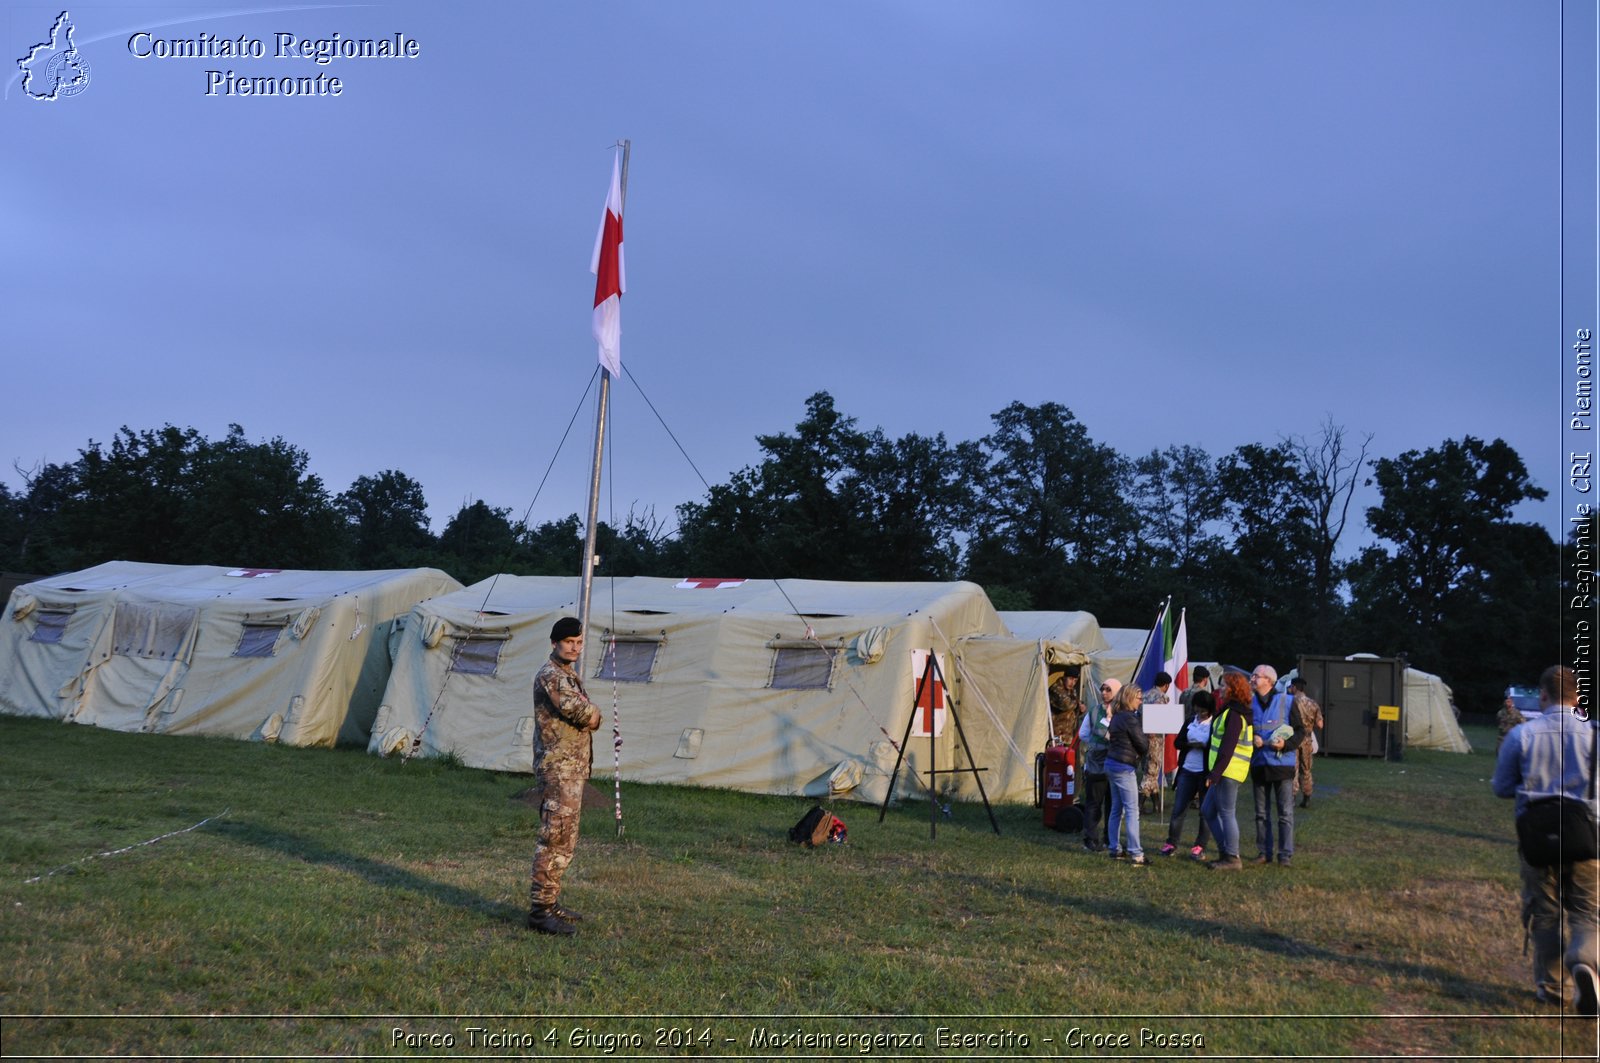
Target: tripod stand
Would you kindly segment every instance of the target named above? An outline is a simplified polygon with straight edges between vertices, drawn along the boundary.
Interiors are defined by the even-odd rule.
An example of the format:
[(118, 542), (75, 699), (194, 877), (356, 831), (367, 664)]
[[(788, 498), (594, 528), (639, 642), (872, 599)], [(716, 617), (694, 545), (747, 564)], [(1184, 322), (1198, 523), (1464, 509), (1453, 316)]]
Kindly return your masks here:
[(929, 740), (929, 768), (927, 772), (930, 797), (930, 838), (936, 838), (938, 805), (935, 783), (940, 775), (972, 772), (994, 832), (999, 835), (1000, 831), (983, 784), (982, 773), (989, 769), (976, 766), (954, 700), (947, 702), (946, 709), (955, 725), (961, 748), (965, 753), (969, 766), (944, 769), (937, 768), (935, 712), (935, 698), (947, 689), (935, 652), (930, 649), (916, 688), (911, 712), (898, 750), (895, 764), (880, 813), (879, 823), (884, 819), (919, 711), (927, 713), (926, 733)]

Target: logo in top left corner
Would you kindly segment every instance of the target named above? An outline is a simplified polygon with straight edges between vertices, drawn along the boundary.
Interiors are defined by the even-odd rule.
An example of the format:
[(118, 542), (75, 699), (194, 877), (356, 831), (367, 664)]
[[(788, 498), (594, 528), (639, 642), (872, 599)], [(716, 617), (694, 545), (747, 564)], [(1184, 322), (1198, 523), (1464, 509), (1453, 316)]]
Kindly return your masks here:
[(28, 97), (45, 102), (78, 95), (90, 84), (90, 65), (73, 43), (75, 27), (69, 12), (63, 10), (51, 28), (48, 40), (32, 46), (27, 54), (16, 61), (22, 73), (21, 88)]

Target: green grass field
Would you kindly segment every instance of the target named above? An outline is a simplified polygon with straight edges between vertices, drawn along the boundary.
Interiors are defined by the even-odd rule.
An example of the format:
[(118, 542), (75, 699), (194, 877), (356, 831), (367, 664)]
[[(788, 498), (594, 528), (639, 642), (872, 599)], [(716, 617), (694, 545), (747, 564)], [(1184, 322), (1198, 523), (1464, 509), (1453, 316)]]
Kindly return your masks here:
[[(1178, 858), (1142, 870), (1081, 852), (1078, 837), (1044, 831), (1034, 808), (1000, 806), (997, 838), (979, 805), (959, 805), (930, 840), (927, 803), (908, 802), (877, 823), (877, 808), (840, 802), (849, 844), (804, 851), (785, 838), (810, 801), (661, 786), (623, 785), (625, 834), (618, 838), (610, 808), (589, 811), (563, 900), (590, 916), (573, 940), (530, 935), (522, 925), (536, 813), (518, 797), (531, 780), (430, 762), (380, 760), (357, 750), (304, 750), (219, 740), (129, 734), (0, 717), (0, 1003), (4, 1056), (147, 1056), (723, 1057), (1344, 1058), (1594, 1059), (1596, 1025), (1535, 1004), (1523, 955), (1510, 805), (1488, 792), (1493, 733), (1471, 729), (1472, 756), (1411, 752), (1403, 763), (1319, 758), (1319, 797), (1299, 818), (1296, 866), (1220, 875)], [(1246, 857), (1254, 850), (1249, 794), (1240, 801)], [(116, 855), (84, 859), (196, 825), (210, 823)], [(1166, 827), (1146, 819), (1144, 838), (1153, 855)]]

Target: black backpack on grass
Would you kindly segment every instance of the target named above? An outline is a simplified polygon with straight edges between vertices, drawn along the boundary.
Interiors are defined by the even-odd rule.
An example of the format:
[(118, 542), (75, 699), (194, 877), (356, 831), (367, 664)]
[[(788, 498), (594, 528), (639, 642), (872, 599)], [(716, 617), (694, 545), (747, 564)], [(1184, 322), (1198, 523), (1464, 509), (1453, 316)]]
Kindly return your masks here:
[(811, 847), (827, 843), (837, 835), (837, 840), (843, 841), (845, 833), (843, 822), (820, 806), (814, 806), (788, 832), (789, 841)]

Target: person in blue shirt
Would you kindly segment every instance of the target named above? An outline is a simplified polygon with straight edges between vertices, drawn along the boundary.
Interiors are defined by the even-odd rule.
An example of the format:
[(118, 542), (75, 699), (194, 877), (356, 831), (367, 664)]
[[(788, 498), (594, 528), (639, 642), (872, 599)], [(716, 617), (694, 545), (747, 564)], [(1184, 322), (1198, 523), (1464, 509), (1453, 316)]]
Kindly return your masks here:
[[(1540, 1002), (1559, 1006), (1565, 1002), (1562, 965), (1572, 974), (1578, 1013), (1594, 1016), (1600, 1008), (1600, 987), (1597, 983), (1600, 955), (1597, 951), (1597, 924), (1600, 920), (1600, 860), (1580, 858), (1551, 867), (1532, 867), (1519, 850), (1523, 924), (1532, 941), (1535, 994)], [(1579, 709), (1576, 677), (1571, 668), (1556, 665), (1543, 672), (1538, 689), (1542, 714), (1510, 729), (1501, 744), (1491, 785), (1496, 796), (1515, 799), (1515, 813), (1520, 816), (1531, 800), (1559, 795), (1596, 805), (1590, 785), (1595, 763), (1596, 726), (1586, 707)], [(1563, 920), (1567, 938), (1563, 943)]]

